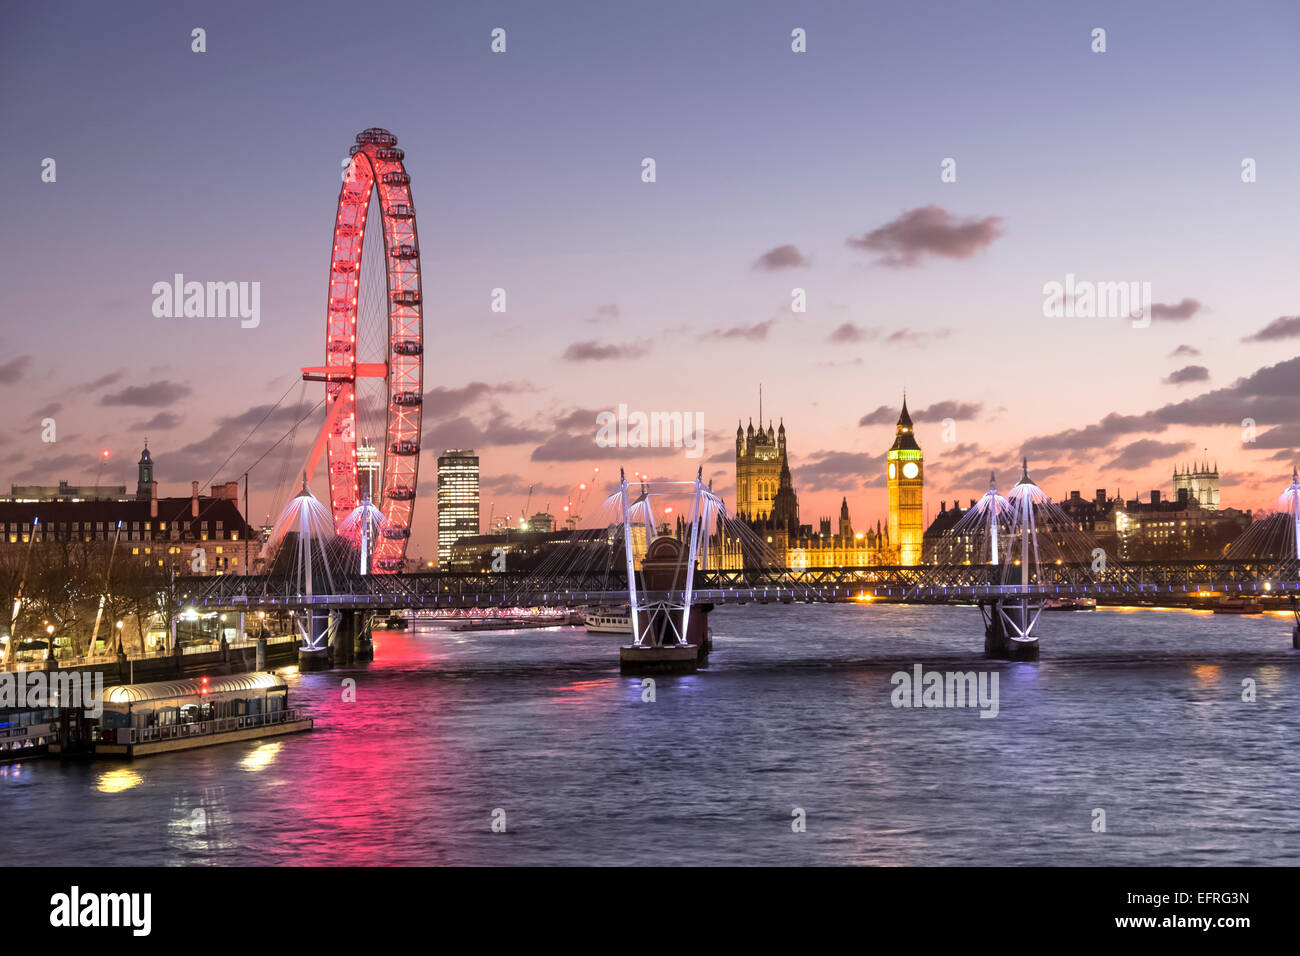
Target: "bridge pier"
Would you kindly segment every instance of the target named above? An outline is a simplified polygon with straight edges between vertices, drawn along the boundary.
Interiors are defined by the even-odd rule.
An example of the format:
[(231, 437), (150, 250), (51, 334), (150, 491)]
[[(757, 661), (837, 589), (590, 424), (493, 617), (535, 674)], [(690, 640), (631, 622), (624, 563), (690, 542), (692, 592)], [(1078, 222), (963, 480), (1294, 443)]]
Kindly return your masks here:
[[(642, 575), (645, 591), (630, 600), (630, 608), (635, 625), (633, 644), (620, 648), (620, 672), (629, 675), (694, 672), (706, 659), (711, 641), (707, 618), (714, 605), (690, 600), (688, 590), (675, 597), (685, 580), (687, 556), (681, 542), (672, 537), (660, 537), (651, 541), (642, 564)], [(666, 599), (651, 601), (644, 599), (646, 591), (667, 593)]]
[(1019, 600), (994, 599), (989, 601), (980, 601), (979, 605), (985, 625), (985, 656), (992, 659), (1018, 661), (1037, 661), (1039, 657), (1039, 641), (1033, 630), (1043, 605), (1023, 598)]
[(357, 625), (357, 612), (344, 610), (338, 612), (338, 622), (333, 634), (332, 647), (333, 663), (335, 667), (351, 667), (355, 661), (355, 644)]
[(1293, 649), (1300, 650), (1300, 600), (1299, 602), (1295, 593), (1290, 596), (1291, 607), (1295, 621), (1295, 625), (1293, 631)]
[(360, 663), (367, 663), (374, 660), (374, 650), (372, 632), (375, 618), (374, 614), (363, 614), (358, 612), (358, 624), (355, 642), (355, 662)]
[(329, 669), (332, 664), (332, 652), (328, 638), (331, 622), (329, 613), (320, 614), (307, 611), (305, 625), (295, 622), (304, 638), (299, 650), (299, 666), (302, 671), (316, 671)]

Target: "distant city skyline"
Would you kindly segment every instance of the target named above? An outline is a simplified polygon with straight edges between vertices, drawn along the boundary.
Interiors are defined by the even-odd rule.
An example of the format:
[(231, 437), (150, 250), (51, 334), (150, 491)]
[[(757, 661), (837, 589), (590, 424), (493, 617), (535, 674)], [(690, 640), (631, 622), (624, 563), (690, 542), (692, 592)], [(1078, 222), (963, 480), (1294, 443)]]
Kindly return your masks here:
[[(328, 242), (343, 160), (359, 130), (379, 124), (398, 134), (419, 214), (425, 302), (424, 436), (411, 556), (435, 554), (436, 459), (447, 448), (474, 448), (481, 460), (482, 507), (516, 514), (529, 494), (557, 509), (594, 466), (685, 479), (698, 468), (734, 503), (734, 428), (758, 410), (787, 427), (792, 478), (805, 522), (839, 514), (841, 496), (861, 526), (886, 516), (885, 460), (904, 387), (926, 461), (925, 508), (983, 492), (991, 469), (1009, 487), (1024, 455), (1047, 493), (1168, 490), (1173, 469), (1207, 454), (1218, 461), (1225, 506), (1270, 508), (1300, 457), (1300, 311), (1294, 286), (1300, 150), (1291, 30), (1172, 3), (1092, 5), (1085, 11), (1014, 2), (993, 14), (963, 5), (879, 10), (731, 2), (618, 9), (579, 4), (563, 19), (527, 4), (410, 10), (376, 3), (403, 31), (355, 32), (342, 4), (325, 1), (303, 12), (249, 7), (192, 11), (145, 3), (129, 24), (113, 8), (88, 8), (71, 21), (46, 7), (9, 7), (0, 36), (0, 111), (22, 142), (0, 158), (11, 193), (0, 250), (8, 280), (0, 287), (3, 484), (130, 484), (147, 434), (163, 495), (239, 478), (252, 464), (252, 524), (278, 513), (320, 423), (315, 417), (266, 454), (325, 392), (296, 380), (323, 356)], [(598, 415), (622, 406), (702, 415), (704, 453), (597, 445)], [(260, 284), (260, 318), (157, 318), (152, 287), (174, 277)], [(1049, 284), (1150, 282), (1147, 320), (1049, 317)], [(371, 84), (338, 67), (341, 49), (352, 63), (390, 64), (393, 80)], [(1267, 4), (1272, 19), (1300, 26), (1296, 9)], [(507, 53), (490, 52), (494, 27), (508, 31)], [(283, 394), (287, 399), (243, 447), (237, 447)], [(807, 53), (790, 51), (793, 28), (807, 30)], [(1107, 29), (1107, 52), (1091, 51), (1093, 28)], [(191, 52), (194, 27), (206, 30), (206, 52)], [(643, 159), (655, 159), (656, 181), (642, 181)], [(44, 160), (57, 161), (56, 181), (42, 182)], [(506, 312), (491, 311), (496, 289), (506, 290)]]

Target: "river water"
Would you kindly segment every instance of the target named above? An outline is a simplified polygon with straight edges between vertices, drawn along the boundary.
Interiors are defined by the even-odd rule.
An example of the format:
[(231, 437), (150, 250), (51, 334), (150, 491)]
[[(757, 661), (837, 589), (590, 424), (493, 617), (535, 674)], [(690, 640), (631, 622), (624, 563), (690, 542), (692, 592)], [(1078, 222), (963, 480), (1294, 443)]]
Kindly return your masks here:
[[(287, 675), (292, 703), (316, 717), (314, 732), (123, 762), (67, 762), (46, 758), (0, 768), (0, 864), (360, 864), (1300, 864), (1300, 652), (1292, 652), (1290, 619), (1131, 608), (1045, 615), (1039, 664), (986, 663), (978, 609), (927, 606), (751, 605), (718, 609), (710, 618), (717, 644), (707, 669), (688, 677), (659, 677), (650, 703), (640, 680), (618, 675), (617, 636), (594, 636), (576, 628), (499, 632), (455, 632), (433, 627), (377, 635), (375, 663), (347, 671)], [(998, 675), (997, 717), (982, 718), (978, 708), (896, 708), (891, 675), (920, 665), (929, 672), (989, 670)], [(343, 702), (343, 679), (354, 678), (356, 702)], [(1245, 679), (1254, 681), (1255, 702), (1242, 701)]]

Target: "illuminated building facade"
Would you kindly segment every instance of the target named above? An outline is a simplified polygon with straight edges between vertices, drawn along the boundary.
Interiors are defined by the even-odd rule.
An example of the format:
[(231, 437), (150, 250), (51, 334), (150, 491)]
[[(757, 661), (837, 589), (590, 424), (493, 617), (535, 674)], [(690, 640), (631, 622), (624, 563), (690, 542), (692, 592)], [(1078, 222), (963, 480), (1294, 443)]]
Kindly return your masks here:
[(374, 505), (381, 506), (381, 496), (380, 469), (378, 453), (373, 443), (367, 439), (359, 442), (357, 451), (358, 497), (363, 498), (368, 496)]
[(902, 410), (896, 426), (896, 438), (887, 455), (888, 519), (888, 537), (897, 549), (899, 565), (920, 564), (922, 558), (924, 525), (923, 500), (924, 470), (923, 455), (913, 431), (913, 426), (904, 397)]
[(479, 534), (479, 458), (471, 450), (447, 450), (438, 458), (437, 481), (438, 559), (440, 568), (450, 568), (452, 547), (459, 538)]
[[(786, 446), (786, 436), (783, 422), (775, 432), (770, 422), (766, 431), (762, 427), (760, 414), (760, 426), (756, 432), (751, 419), (747, 432), (742, 430), (739, 422), (736, 435), (736, 510), (738, 515), (749, 520), (760, 521), (775, 517), (790, 518), (789, 512), (792, 506), (797, 525), (797, 500), (790, 482)], [(778, 514), (778, 499), (784, 483), (787, 490), (781, 501), (785, 515)]]
[(1219, 485), (1219, 475), (1216, 462), (1213, 466), (1204, 461), (1198, 466), (1194, 465), (1181, 469), (1176, 467), (1173, 476), (1173, 494), (1176, 501), (1185, 496), (1188, 501), (1197, 501), (1202, 509), (1216, 511), (1220, 508)]

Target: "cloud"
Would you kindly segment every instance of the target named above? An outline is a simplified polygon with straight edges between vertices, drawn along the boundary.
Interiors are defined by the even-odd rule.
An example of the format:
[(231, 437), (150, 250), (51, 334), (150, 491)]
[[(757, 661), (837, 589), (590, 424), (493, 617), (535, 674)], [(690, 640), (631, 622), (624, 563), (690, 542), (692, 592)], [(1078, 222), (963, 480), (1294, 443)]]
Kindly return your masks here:
[(143, 430), (158, 431), (170, 430), (180, 425), (183, 419), (179, 416), (167, 411), (161, 411), (146, 421), (138, 422), (131, 426), (132, 430), (139, 431)]
[(1198, 365), (1189, 365), (1174, 371), (1162, 381), (1166, 384), (1177, 385), (1208, 381), (1210, 377), (1208, 368)]
[[(98, 465), (97, 455), (81, 452), (63, 452), (58, 454), (25, 456), (22, 460), (26, 466), (14, 473), (12, 477), (19, 480), (30, 479), (49, 481), (52, 475), (57, 475), (61, 478), (68, 477), (75, 482), (78, 477), (86, 478), (94, 470), (91, 466), (92, 461)], [(51, 451), (58, 447), (54, 444), (42, 444), (42, 450)], [(65, 444), (60, 440), (59, 445)]]
[(946, 339), (951, 333), (951, 329), (941, 328), (934, 330), (924, 330), (902, 329), (890, 333), (884, 341), (888, 344), (919, 344), (930, 339)]
[(1295, 396), (1300, 393), (1300, 356), (1259, 369), (1237, 380), (1233, 384), (1139, 414), (1111, 413), (1094, 425), (1063, 430), (1031, 438), (1022, 446), (1034, 454), (1049, 454), (1059, 452), (1083, 452), (1106, 447), (1123, 436), (1147, 432), (1159, 432), (1170, 426), (1181, 425), (1199, 427), (1229, 425), (1238, 426), (1244, 418), (1253, 418), (1261, 427), (1295, 420)]
[(1300, 315), (1296, 316), (1284, 316), (1276, 319), (1264, 328), (1249, 336), (1243, 338), (1242, 342), (1270, 342), (1289, 338), (1300, 337)]
[(860, 237), (851, 237), (845, 241), (849, 246), (881, 254), (878, 263), (893, 268), (918, 266), (926, 255), (960, 259), (969, 258), (976, 252), (989, 246), (1002, 235), (1002, 217), (994, 216), (957, 220), (945, 209), (931, 205), (906, 211), (894, 220)]
[(612, 445), (605, 447), (596, 444), (596, 428), (594, 421), (589, 432), (562, 434), (553, 436), (534, 449), (530, 457), (534, 461), (551, 461), (564, 462), (598, 460), (630, 460), (651, 457), (664, 457), (683, 456), (686, 449), (679, 447), (649, 447), (623, 448)]
[(1105, 469), (1134, 470), (1146, 467), (1156, 462), (1187, 451), (1193, 447), (1191, 442), (1162, 442), (1151, 439), (1142, 439), (1128, 444), (1118, 455), (1102, 466)]
[(118, 371), (100, 377), (89, 383), (85, 386), (85, 390), (92, 391), (106, 387), (119, 381), (123, 376), (124, 372)]
[(433, 427), (426, 430), (422, 444), (437, 455), (442, 449), (457, 448), (475, 448), (517, 445), (540, 441), (548, 435), (549, 431), (530, 428), (513, 423), (498, 408), (486, 422), (477, 422), (464, 415), (448, 419), (442, 419)]
[(510, 383), (491, 384), (480, 381), (475, 381), (458, 388), (439, 386), (425, 392), (423, 402), (423, 415), (446, 415), (463, 410), (482, 399), (498, 395), (513, 394), (526, 390), (526, 386)]
[(31, 355), (24, 355), (0, 365), (0, 384), (12, 384), (20, 380), (25, 373), (31, 362)]
[(905, 328), (889, 332), (879, 327), (863, 327), (850, 322), (845, 322), (833, 330), (828, 337), (829, 342), (837, 344), (850, 344), (881, 340), (888, 345), (917, 345), (929, 340), (946, 339), (951, 333), (951, 329), (943, 328), (932, 330), (924, 330)]
[(620, 307), (616, 304), (611, 303), (598, 306), (595, 310), (597, 316), (603, 318), (618, 318), (620, 315)]
[(773, 248), (758, 258), (753, 267), (757, 270), (770, 272), (785, 268), (806, 267), (811, 263), (795, 246), (787, 244)]
[(896, 424), (900, 410), (899, 406), (881, 405), (874, 410), (862, 416), (857, 424), (862, 427), (886, 424)]
[[(219, 418), (215, 428), (207, 435), (176, 450), (161, 449), (154, 455), (160, 480), (183, 480), (197, 473), (209, 471), (224, 460), (241, 442), (246, 442), (230, 463), (228, 473), (238, 473), (255, 461), (291, 428), (298, 424), (297, 442), (313, 440), (323, 420), (323, 411), (318, 411), (319, 417), (314, 420), (310, 413), (315, 403), (305, 402), (300, 405), (283, 405), (277, 408), (268, 403), (254, 406), (238, 414)], [(289, 442), (278, 447), (286, 453)]]
[(776, 319), (770, 319), (748, 326), (738, 326), (726, 329), (715, 329), (700, 337), (706, 340), (730, 340), (741, 339), (749, 341), (760, 341), (765, 340), (775, 323)]
[(1170, 305), (1159, 303), (1153, 303), (1151, 307), (1151, 319), (1158, 320), (1186, 321), (1204, 308), (1203, 304), (1193, 298), (1185, 298), (1175, 305)]
[(650, 351), (650, 343), (645, 341), (636, 342), (623, 345), (603, 344), (593, 340), (588, 340), (571, 344), (563, 353), (562, 358), (568, 361), (599, 361), (613, 359), (628, 359), (640, 357)]
[(877, 338), (879, 334), (878, 330), (861, 327), (847, 321), (835, 329), (828, 338), (829, 342), (842, 344), (855, 343), (867, 341)]
[(983, 409), (982, 403), (966, 403), (949, 400), (939, 402), (911, 413), (914, 421), (931, 422), (936, 422), (951, 418), (958, 421), (973, 420)]
[(165, 380), (159, 382), (138, 386), (129, 386), (119, 392), (107, 394), (101, 398), (100, 404), (108, 406), (129, 406), (156, 407), (169, 405), (190, 394), (192, 390), (189, 386)]
[[(567, 462), (584, 461), (630, 461), (651, 457), (668, 457), (684, 455), (684, 447), (648, 447), (622, 448), (615, 446), (602, 447), (595, 442), (599, 430), (598, 417), (602, 412), (609, 413), (610, 409), (575, 408), (556, 417), (544, 434), (537, 437), (546, 439), (532, 451), (531, 460), (540, 462), (547, 461)], [(701, 449), (709, 447), (707, 436), (695, 435)], [(717, 440), (730, 444), (732, 436), (728, 433)]]
[(1254, 444), (1258, 449), (1288, 448), (1300, 446), (1300, 421), (1292, 421), (1277, 425), (1257, 434)]
[(865, 487), (865, 478), (875, 477), (884, 470), (884, 455), (832, 451), (816, 451), (809, 461), (793, 469), (793, 478), (798, 487), (809, 491), (838, 490), (846, 487), (845, 478), (854, 479), (853, 484)]
[(1169, 358), (1184, 357), (1199, 357), (1202, 353), (1197, 348), (1184, 344), (1179, 346), (1169, 354)]
[[(557, 496), (561, 498), (560, 509), (572, 490), (570, 486), (558, 484), (548, 484), (531, 481), (516, 473), (509, 473), (500, 475), (485, 475), (481, 478), (480, 487), (483, 491), (488, 491), (495, 495), (519, 495), (522, 499), (531, 491), (534, 496)], [(512, 512), (508, 503), (501, 509), (497, 509), (499, 517)], [(545, 500), (533, 510), (540, 511), (545, 505)], [(518, 502), (521, 509), (527, 500)]]
[[(949, 417), (960, 421), (974, 419), (983, 409), (982, 403), (966, 403), (950, 400), (938, 402), (918, 410), (909, 412), (914, 421), (938, 422)], [(891, 425), (896, 424), (901, 410), (901, 405), (882, 405), (860, 418), (858, 424), (862, 427), (887, 424)]]

